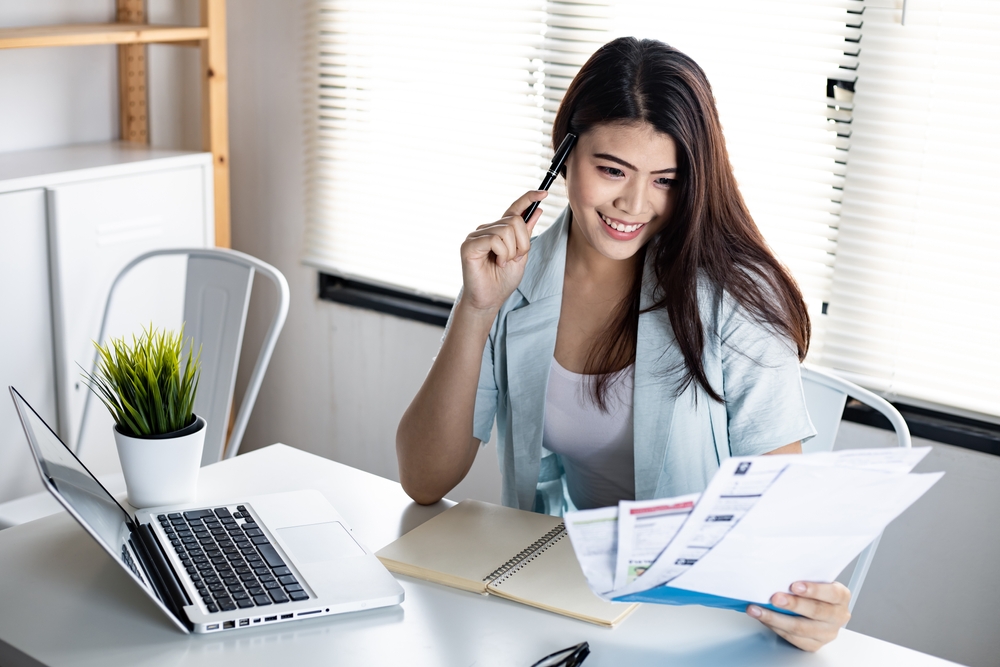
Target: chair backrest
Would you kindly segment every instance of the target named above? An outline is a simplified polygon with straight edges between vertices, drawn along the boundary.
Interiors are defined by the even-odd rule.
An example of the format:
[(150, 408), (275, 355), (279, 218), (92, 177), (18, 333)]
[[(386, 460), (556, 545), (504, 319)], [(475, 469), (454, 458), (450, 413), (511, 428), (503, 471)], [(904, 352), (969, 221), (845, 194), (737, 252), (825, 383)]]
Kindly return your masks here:
[[(115, 291), (122, 280), (134, 267), (154, 257), (184, 254), (188, 258), (184, 306), (185, 335), (193, 338), (195, 349), (201, 348), (202, 371), (194, 411), (208, 420), (202, 462), (203, 466), (237, 454), (265, 372), (288, 311), (289, 291), (285, 278), (277, 269), (248, 255), (233, 250), (217, 248), (180, 248), (155, 250), (138, 256), (119, 272), (108, 294), (98, 339), (103, 342)], [(277, 289), (277, 304), (227, 442), (227, 433), (253, 280), (256, 271), (270, 279)], [(83, 433), (90, 400), (88, 391), (79, 432)], [(95, 354), (92, 372), (98, 362)]]
[[(898, 447), (911, 447), (910, 433), (904, 419), (896, 409), (884, 399), (875, 394), (829, 372), (803, 363), (801, 370), (804, 393), (810, 417), (817, 431), (817, 435), (802, 446), (805, 453), (828, 451), (833, 449), (846, 401), (850, 397), (878, 411), (887, 417), (895, 430)], [(881, 533), (859, 556), (848, 586), (852, 594), (850, 605), (853, 609), (881, 537)]]

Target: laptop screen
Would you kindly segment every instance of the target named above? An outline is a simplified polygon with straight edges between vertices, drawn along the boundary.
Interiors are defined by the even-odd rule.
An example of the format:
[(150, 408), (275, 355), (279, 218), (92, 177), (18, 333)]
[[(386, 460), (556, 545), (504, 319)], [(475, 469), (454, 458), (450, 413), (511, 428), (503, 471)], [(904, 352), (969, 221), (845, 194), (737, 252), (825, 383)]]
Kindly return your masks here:
[(80, 518), (88, 530), (111, 555), (119, 556), (130, 535), (129, 524), (131, 517), (92, 475), (15, 389), (10, 390), (30, 445), (43, 475), (56, 490), (58, 495)]

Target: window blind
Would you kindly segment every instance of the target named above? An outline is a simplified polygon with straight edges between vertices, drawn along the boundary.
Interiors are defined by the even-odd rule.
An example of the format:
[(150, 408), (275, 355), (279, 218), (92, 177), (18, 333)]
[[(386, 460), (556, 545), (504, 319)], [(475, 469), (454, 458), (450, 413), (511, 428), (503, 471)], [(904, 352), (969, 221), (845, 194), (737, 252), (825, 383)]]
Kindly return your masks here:
[(1000, 3), (971, 0), (907, 0), (905, 27), (895, 4), (884, 0), (867, 3), (854, 103), (853, 129), (825, 344), (817, 361), (888, 397), (931, 407), (943, 406), (995, 418), (1000, 415), (1000, 204), (996, 195), (1000, 181), (1000, 127), (997, 122), (1000, 99)]
[[(828, 297), (837, 232), (849, 105), (836, 107), (828, 97), (829, 81), (853, 82), (856, 51), (855, 14), (861, 0), (679, 2), (675, 0), (585, 0), (442, 2), (317, 0), (315, 131), (309, 170), (310, 206), (305, 261), (334, 273), (452, 298), (460, 287), (459, 245), (475, 226), (495, 220), (517, 194), (536, 186), (551, 157), (551, 124), (567, 85), (592, 52), (614, 36), (628, 34), (661, 39), (689, 53), (705, 68), (717, 97), (734, 167), (750, 209), (769, 242), (799, 281), (815, 315)], [(566, 204), (560, 178), (545, 204), (539, 230), (550, 224)]]
[[(543, 123), (544, 159), (550, 163), (553, 153), (551, 134), (556, 113), (568, 86), (587, 59), (602, 45), (612, 39), (611, 28), (611, 9), (605, 0), (595, 1), (551, 0), (546, 3), (546, 27), (542, 54), (543, 80)], [(543, 206), (543, 213), (537, 226), (539, 232), (550, 226), (568, 203), (563, 178), (559, 178), (553, 184)]]
[(544, 0), (437, 0), (428, 3), (403, 0), (322, 0), (315, 4), (311, 108), (314, 113), (308, 181), (309, 219), (307, 224), (305, 262), (337, 274), (432, 295), (454, 297), (461, 283), (459, 248), (465, 236), (479, 225), (497, 220), (517, 195), (538, 185), (543, 169), (542, 107), (540, 50), (544, 31)]

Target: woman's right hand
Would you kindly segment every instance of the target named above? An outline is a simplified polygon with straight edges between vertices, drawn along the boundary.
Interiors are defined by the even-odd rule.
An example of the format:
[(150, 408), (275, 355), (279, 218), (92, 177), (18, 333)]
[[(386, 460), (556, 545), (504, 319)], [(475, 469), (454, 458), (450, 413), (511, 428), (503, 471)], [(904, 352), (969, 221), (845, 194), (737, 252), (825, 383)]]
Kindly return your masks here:
[(533, 190), (528, 192), (513, 203), (500, 220), (480, 226), (466, 238), (461, 248), (463, 279), (463, 293), (461, 300), (466, 307), (493, 317), (498, 309), (517, 287), (522, 278), (530, 245), (530, 235), (542, 212), (540, 208), (536, 209), (527, 223), (520, 217), (532, 202), (544, 200), (548, 191)]

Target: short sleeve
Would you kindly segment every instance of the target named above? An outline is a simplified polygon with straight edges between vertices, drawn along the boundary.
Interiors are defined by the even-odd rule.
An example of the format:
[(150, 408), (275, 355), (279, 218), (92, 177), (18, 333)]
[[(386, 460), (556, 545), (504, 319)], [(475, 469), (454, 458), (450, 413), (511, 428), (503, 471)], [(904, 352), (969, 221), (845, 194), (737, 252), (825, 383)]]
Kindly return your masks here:
[[(473, 418), (473, 436), (484, 444), (489, 442), (497, 410), (497, 398), (499, 393), (494, 372), (494, 347), (497, 326), (495, 321), (492, 327), (483, 352)], [(455, 312), (453, 307), (451, 312), (442, 337), (442, 343), (450, 329)], [(461, 292), (456, 302), (461, 298)]]
[(727, 411), (730, 451), (733, 456), (759, 455), (797, 441), (805, 441), (815, 435), (815, 430), (809, 417), (804, 395), (797, 352), (790, 340), (765, 325), (754, 321), (733, 301), (727, 298), (720, 329), (724, 389)]

